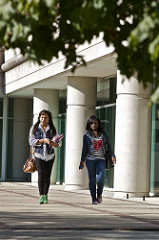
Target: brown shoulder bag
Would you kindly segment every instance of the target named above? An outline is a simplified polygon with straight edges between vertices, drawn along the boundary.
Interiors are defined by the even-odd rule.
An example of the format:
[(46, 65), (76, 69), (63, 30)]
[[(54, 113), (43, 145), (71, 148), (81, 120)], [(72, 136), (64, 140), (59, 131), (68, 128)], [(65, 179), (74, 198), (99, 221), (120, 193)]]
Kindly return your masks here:
[(23, 171), (26, 173), (33, 173), (37, 170), (36, 167), (34, 158), (35, 148), (34, 151), (32, 146), (30, 152), (31, 152), (31, 156), (28, 158), (23, 167)]

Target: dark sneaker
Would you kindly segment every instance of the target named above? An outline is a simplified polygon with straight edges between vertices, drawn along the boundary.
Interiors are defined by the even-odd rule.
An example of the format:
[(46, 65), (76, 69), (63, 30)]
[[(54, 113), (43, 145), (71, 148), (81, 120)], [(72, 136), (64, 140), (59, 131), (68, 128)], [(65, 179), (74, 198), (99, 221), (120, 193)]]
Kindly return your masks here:
[(39, 203), (39, 204), (43, 204), (44, 202), (44, 198), (43, 197), (45, 196), (40, 196)]
[(48, 196), (47, 195), (43, 195), (43, 201), (45, 204), (48, 203)]
[(97, 197), (97, 201), (99, 204), (102, 203), (102, 195), (101, 195)]

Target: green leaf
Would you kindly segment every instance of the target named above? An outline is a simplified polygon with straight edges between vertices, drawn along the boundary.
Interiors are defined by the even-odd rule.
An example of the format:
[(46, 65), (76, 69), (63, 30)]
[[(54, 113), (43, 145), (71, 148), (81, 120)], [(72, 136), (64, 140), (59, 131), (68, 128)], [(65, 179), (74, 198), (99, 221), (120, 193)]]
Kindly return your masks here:
[(46, 5), (48, 8), (52, 8), (52, 7), (57, 5), (57, 1), (55, 0), (45, 0)]
[(159, 86), (158, 86), (151, 96), (150, 99), (150, 101), (154, 103), (158, 103), (159, 101)]
[(159, 58), (159, 33), (156, 38), (151, 42), (148, 49), (150, 54), (151, 54), (151, 58), (154, 62), (155, 61)]
[[(103, 41), (108, 45), (113, 45), (117, 56), (117, 63), (121, 73), (129, 78), (135, 73), (138, 75), (138, 81), (142, 82), (145, 87), (149, 83), (154, 83), (154, 79), (158, 85), (159, 79), (155, 76), (159, 76), (159, 6), (159, 2), (154, 0), (137, 0), (139, 1), (129, 0), (120, 1), (112, 0), (36, 0), (0, 0), (0, 39), (6, 48), (19, 48), (23, 54), (27, 53), (29, 58), (41, 64), (43, 60), (50, 61), (55, 56), (62, 52), (66, 59), (66, 67), (71, 66), (75, 69), (79, 64), (83, 64), (84, 60), (82, 56), (78, 56), (76, 52), (77, 47), (87, 41), (90, 43), (95, 36), (97, 37), (103, 32)], [(152, 98), (153, 101), (159, 97), (159, 92), (157, 91)], [(123, 46), (122, 42), (128, 42), (128, 45)], [(57, 7), (57, 2), (60, 2), (60, 7)], [(30, 41), (28, 35), (33, 36)]]
[(1, 0), (0, 5), (0, 13), (2, 20), (6, 20), (10, 18), (10, 16), (14, 14), (15, 12), (15, 10), (12, 5), (11, 1), (3, 0)]

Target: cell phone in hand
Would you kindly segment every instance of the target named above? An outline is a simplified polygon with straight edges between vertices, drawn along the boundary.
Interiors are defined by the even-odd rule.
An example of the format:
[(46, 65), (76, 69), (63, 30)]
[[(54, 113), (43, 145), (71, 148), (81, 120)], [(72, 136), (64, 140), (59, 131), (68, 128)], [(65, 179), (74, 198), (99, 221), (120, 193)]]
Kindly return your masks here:
[(58, 143), (64, 136), (64, 134), (61, 134), (57, 137), (56, 137), (54, 141)]

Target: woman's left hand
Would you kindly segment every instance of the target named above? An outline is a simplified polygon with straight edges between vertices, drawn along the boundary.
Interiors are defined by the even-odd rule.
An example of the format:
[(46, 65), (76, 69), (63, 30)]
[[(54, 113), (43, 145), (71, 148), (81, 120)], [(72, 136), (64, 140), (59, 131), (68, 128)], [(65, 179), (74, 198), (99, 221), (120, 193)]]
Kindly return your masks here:
[(84, 161), (80, 161), (79, 170), (82, 170), (84, 167)]
[(116, 162), (116, 157), (114, 156), (113, 155), (112, 160), (112, 161), (115, 166)]
[(54, 142), (52, 140), (50, 145), (56, 148), (60, 147), (59, 146), (57, 142)]

